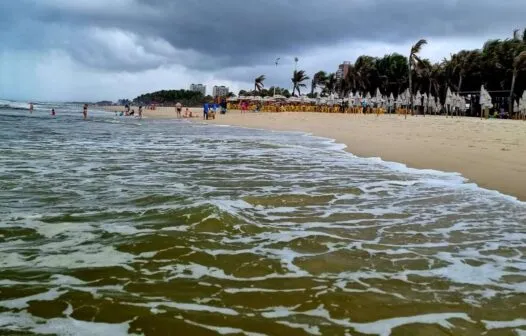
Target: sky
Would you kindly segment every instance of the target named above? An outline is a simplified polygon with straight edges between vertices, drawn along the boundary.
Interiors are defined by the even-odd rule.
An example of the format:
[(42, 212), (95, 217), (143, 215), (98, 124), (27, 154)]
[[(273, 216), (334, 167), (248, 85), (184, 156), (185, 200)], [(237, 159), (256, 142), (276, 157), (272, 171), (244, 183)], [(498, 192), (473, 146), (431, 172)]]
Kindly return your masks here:
[[(0, 0), (0, 98), (8, 99), (52, 101), (87, 101), (131, 99), (143, 93), (166, 89), (188, 89), (191, 83), (205, 84), (210, 95), (213, 85), (227, 85), (235, 94), (241, 89), (253, 89), (253, 79), (263, 73), (266, 77), (265, 86), (277, 85), (290, 88), (295, 56), (299, 60), (297, 66), (311, 76), (318, 70), (334, 72), (342, 61), (355, 61), (359, 55), (381, 56), (395, 52), (407, 54), (411, 45), (421, 38), (429, 40), (421, 55), (437, 62), (459, 50), (480, 48), (487, 39), (511, 37), (514, 29), (523, 29), (526, 24), (526, 7), (523, 0), (356, 0), (265, 0), (192, 0)], [(276, 67), (275, 61), (279, 56), (280, 60)]]

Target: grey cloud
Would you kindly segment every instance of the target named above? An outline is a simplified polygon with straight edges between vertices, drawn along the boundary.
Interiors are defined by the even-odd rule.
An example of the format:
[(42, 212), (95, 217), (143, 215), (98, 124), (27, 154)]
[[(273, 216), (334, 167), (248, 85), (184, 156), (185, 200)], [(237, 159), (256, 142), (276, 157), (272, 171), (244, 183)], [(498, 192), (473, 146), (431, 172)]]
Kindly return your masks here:
[[(346, 41), (368, 41), (402, 43), (425, 37), (462, 37), (479, 36), (497, 32), (510, 35), (513, 29), (525, 25), (526, 7), (522, 0), (512, 0), (501, 2), (485, 0), (476, 1), (448, 0), (444, 1), (416, 0), (335, 0), (314, 1), (272, 0), (265, 1), (227, 0), (219, 2), (210, 0), (185, 1), (179, 0), (119, 0), (114, 7), (100, 0), (89, 3), (85, 0), (77, 2), (69, 1), (67, 6), (59, 6), (64, 0), (22, 0), (1, 5), (0, 27), (5, 28), (7, 24), (11, 29), (0, 34), (2, 44), (25, 48), (61, 48), (69, 52), (75, 59), (89, 66), (109, 70), (140, 71), (170, 63), (177, 63), (189, 68), (208, 71), (219, 68), (268, 64), (277, 56), (298, 55), (314, 47), (329, 46)], [(85, 30), (94, 27), (111, 30), (118, 29), (136, 34), (138, 47), (147, 50), (144, 55), (122, 46), (108, 46), (85, 35)], [(166, 40), (175, 48), (173, 53), (160, 53), (147, 44), (156, 38)]]

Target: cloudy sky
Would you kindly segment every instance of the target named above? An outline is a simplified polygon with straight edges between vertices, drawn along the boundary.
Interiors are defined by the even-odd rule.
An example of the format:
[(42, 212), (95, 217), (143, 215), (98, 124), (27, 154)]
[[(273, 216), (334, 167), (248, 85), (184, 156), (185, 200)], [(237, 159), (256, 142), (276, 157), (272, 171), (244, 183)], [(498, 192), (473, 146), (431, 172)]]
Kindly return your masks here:
[[(505, 38), (511, 36), (513, 30), (525, 26), (526, 8), (523, 0), (310, 0), (222, 0), (0, 0), (0, 98), (44, 100), (94, 100), (132, 98), (142, 93), (163, 89), (187, 88), (192, 83), (205, 83), (210, 91), (213, 85), (227, 85), (235, 92), (252, 87), (253, 78), (261, 74), (267, 75), (266, 86), (277, 85), (289, 87), (295, 57), (299, 58), (298, 67), (311, 74), (318, 70), (334, 71), (343, 60), (353, 61), (361, 54), (379, 56), (394, 52), (406, 54), (411, 43), (425, 37), (429, 43), (423, 50), (423, 56), (438, 61), (459, 50), (478, 48), (489, 38)], [(277, 68), (273, 63), (277, 57), (282, 58)]]

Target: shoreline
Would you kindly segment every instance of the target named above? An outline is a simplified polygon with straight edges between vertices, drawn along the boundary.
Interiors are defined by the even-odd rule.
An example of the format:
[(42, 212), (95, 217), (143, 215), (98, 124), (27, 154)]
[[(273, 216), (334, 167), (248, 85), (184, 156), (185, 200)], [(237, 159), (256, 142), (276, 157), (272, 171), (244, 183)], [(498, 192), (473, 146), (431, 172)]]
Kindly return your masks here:
[[(526, 202), (526, 126), (526, 122), (511, 120), (483, 120), (476, 118), (447, 118), (443, 116), (410, 116), (406, 119), (396, 115), (363, 115), (304, 112), (266, 112), (241, 114), (240, 111), (230, 111), (225, 115), (218, 114), (215, 120), (202, 120), (202, 108), (191, 108), (192, 112), (200, 117), (184, 120), (268, 130), (300, 132), (330, 139), (345, 145), (345, 151), (357, 156), (367, 158), (378, 157), (385, 161), (405, 164), (408, 168), (429, 169), (460, 174), (465, 178), (482, 188), (496, 191), (516, 198), (521, 201)], [(149, 118), (176, 118), (175, 108), (171, 107), (162, 107), (155, 110), (145, 110), (143, 115)], [(117, 105), (107, 108), (113, 110), (120, 110)]]
[[(457, 173), (482, 188), (499, 192), (516, 198), (522, 202), (526, 200), (526, 123), (518, 121), (498, 120), (482, 120), (474, 118), (453, 118), (422, 116), (404, 118), (393, 115), (382, 116), (293, 112), (277, 113), (249, 113), (242, 115), (237, 110), (213, 120), (203, 121), (212, 124), (221, 124), (269, 130), (301, 132), (330, 139), (345, 145), (345, 151), (357, 156), (367, 158), (379, 157), (382, 161), (401, 163), (410, 168), (436, 170), (451, 173)], [(488, 134), (494, 137), (488, 139)]]

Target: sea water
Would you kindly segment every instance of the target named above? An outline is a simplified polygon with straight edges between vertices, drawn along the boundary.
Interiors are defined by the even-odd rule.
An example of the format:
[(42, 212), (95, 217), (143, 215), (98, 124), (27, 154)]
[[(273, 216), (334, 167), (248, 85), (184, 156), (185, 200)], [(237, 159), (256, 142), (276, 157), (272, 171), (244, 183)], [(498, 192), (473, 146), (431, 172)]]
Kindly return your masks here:
[[(526, 327), (526, 206), (512, 197), (480, 188), (457, 174), (410, 169), (402, 165), (352, 156), (331, 140), (300, 134), (215, 126), (180, 120), (154, 120), (118, 117), (106, 112), (90, 111), (88, 120), (83, 122), (80, 105), (37, 105), (31, 114), (22, 103), (4, 102), (0, 110), (0, 334), (59, 335), (373, 335), (525, 335)], [(55, 119), (48, 115), (52, 106), (58, 111)]]

